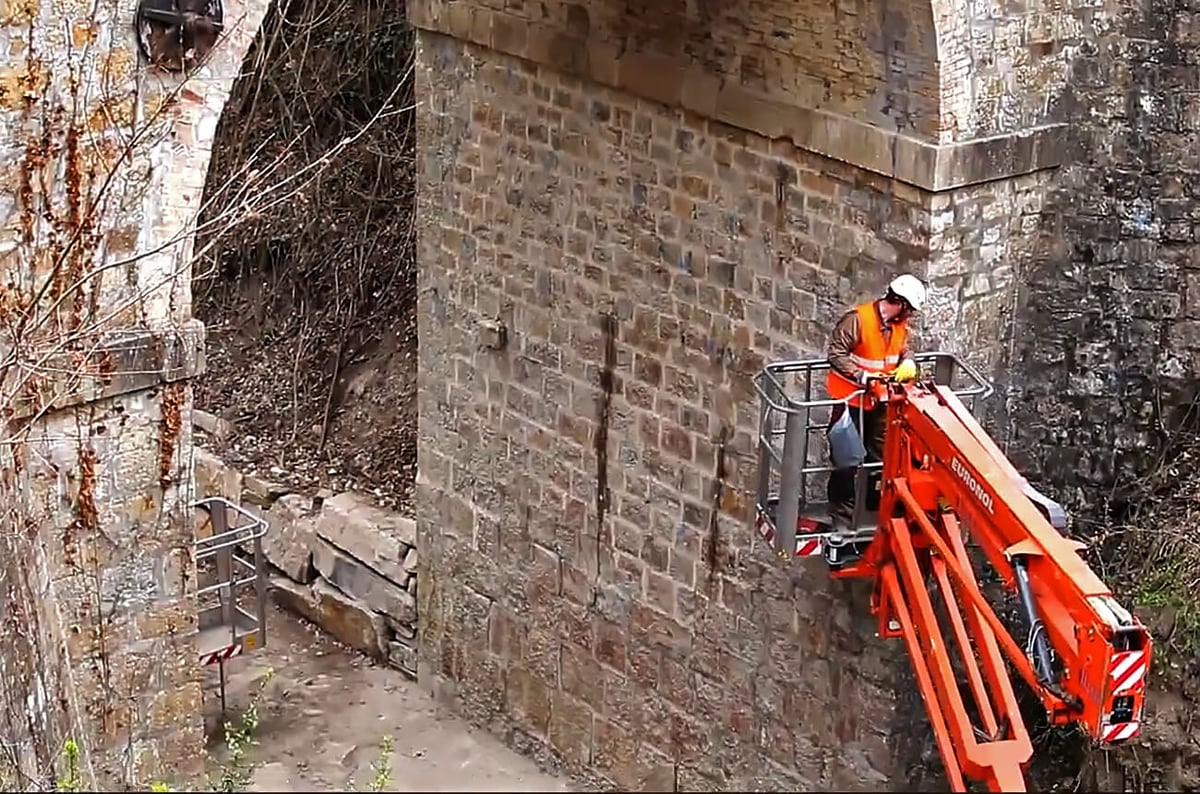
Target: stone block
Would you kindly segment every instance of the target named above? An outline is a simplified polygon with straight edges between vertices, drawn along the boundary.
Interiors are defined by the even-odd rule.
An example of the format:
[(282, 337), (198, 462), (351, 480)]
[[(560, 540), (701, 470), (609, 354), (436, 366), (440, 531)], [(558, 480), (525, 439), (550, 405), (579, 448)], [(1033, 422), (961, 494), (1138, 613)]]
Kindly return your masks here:
[(277, 499), (264, 516), (269, 525), (263, 540), (263, 551), (268, 561), (290, 578), (301, 583), (310, 583), (314, 577), (311, 563), (312, 551), (317, 541), (315, 530), (318, 518), (312, 511), (312, 503), (308, 498), (298, 494), (288, 494)]
[(412, 645), (399, 641), (391, 641), (388, 646), (388, 664), (415, 678), (417, 674), (417, 649)]
[(192, 416), (194, 426), (219, 440), (223, 440), (231, 436), (235, 430), (232, 423), (209, 412), (194, 408)]
[(313, 565), (330, 583), (349, 595), (362, 601), (375, 610), (401, 623), (415, 624), (417, 614), (415, 598), (401, 585), (386, 578), (362, 562), (343, 552), (326, 541), (317, 538), (312, 550)]
[(276, 500), (288, 493), (288, 489), (284, 486), (257, 475), (248, 474), (244, 476), (242, 498), (244, 502), (269, 509)]
[(311, 585), (303, 585), (282, 576), (274, 576), (271, 580), (272, 595), (278, 605), (308, 620), (340, 642), (380, 661), (388, 659), (385, 643), (386, 629), (383, 617), (365, 604), (343, 593), (328, 583), (318, 580)]
[(403, 623), (389, 617), (387, 620), (387, 624), (397, 637), (404, 640), (415, 641), (417, 633), (417, 623)]
[[(242, 477), (240, 473), (220, 460), (215, 454), (195, 446), (193, 458), (194, 499), (199, 500), (215, 497), (225, 498), (235, 504), (239, 503), (243, 485)], [(212, 534), (211, 514), (205, 509), (195, 509), (194, 532), (197, 537), (205, 537)], [(231, 525), (239, 520), (236, 511), (227, 509), (226, 525)]]
[(411, 519), (378, 508), (368, 503), (368, 497), (346, 492), (324, 501), (322, 513), (317, 525), (317, 534), (351, 556), (374, 569), (385, 577), (404, 585), (410, 576), (404, 565), (409, 549), (415, 546), (415, 522)]
[(240, 501), (243, 485), (243, 479), (240, 473), (226, 464), (214, 454), (200, 447), (194, 447), (193, 460), (193, 479), (196, 498), (222, 497), (236, 503)]

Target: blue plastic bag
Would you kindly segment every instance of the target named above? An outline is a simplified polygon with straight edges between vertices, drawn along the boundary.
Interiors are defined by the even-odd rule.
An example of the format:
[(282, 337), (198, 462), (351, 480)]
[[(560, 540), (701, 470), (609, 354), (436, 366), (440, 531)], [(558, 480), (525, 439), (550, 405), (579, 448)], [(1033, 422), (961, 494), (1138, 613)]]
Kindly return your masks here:
[(858, 427), (853, 418), (854, 411), (848, 407), (827, 432), (833, 465), (838, 469), (855, 468), (864, 464), (866, 452)]

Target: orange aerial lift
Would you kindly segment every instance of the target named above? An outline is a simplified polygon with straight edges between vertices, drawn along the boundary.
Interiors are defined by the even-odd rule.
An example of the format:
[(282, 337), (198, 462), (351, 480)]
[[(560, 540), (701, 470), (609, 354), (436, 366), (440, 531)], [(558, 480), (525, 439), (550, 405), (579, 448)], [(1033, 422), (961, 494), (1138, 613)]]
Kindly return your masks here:
[[(771, 363), (755, 381), (761, 399), (756, 527), (782, 557), (823, 557), (836, 577), (867, 578), (875, 585), (871, 604), (883, 637), (904, 639), (952, 789), (965, 792), (964, 779), (979, 781), (994, 791), (1025, 791), (1024, 769), (1032, 754), (1031, 741), (1020, 714), (1006, 660), (1040, 698), (1052, 724), (1078, 723), (1098, 743), (1119, 743), (1138, 735), (1152, 640), (1142, 623), (1123, 608), (1080, 556), (1083, 543), (1065, 537), (1066, 514), (1056, 503), (1034, 490), (983, 430), (968, 407), (992, 389), (973, 369), (949, 353), (928, 353), (916, 357), (931, 378), (906, 384), (874, 381), (864, 391), (887, 404), (887, 431), (883, 461), (865, 462), (857, 468), (854, 530), (834, 531), (818, 491), (831, 467), (822, 459), (830, 409), (839, 402), (820, 395), (829, 365), (823, 360)], [(1020, 645), (986, 599), (968, 548), (975, 548), (1023, 608), (1025, 642)], [(964, 689), (975, 703), (969, 709)]]

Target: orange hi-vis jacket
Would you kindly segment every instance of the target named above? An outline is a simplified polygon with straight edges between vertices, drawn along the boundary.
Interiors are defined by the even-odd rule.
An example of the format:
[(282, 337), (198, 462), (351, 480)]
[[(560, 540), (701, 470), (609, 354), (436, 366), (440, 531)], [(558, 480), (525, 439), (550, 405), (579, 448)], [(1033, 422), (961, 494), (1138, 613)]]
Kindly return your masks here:
[[(860, 330), (858, 342), (852, 353), (852, 360), (864, 371), (886, 373), (897, 367), (907, 342), (907, 323), (899, 323), (892, 326), (890, 338), (885, 340), (881, 320), (874, 301), (868, 301), (856, 307)], [(863, 384), (849, 379), (839, 372), (831, 368), (827, 380), (827, 390), (832, 399), (843, 400), (853, 393), (865, 389)], [(859, 394), (847, 402), (852, 406), (860, 406), (863, 394)]]

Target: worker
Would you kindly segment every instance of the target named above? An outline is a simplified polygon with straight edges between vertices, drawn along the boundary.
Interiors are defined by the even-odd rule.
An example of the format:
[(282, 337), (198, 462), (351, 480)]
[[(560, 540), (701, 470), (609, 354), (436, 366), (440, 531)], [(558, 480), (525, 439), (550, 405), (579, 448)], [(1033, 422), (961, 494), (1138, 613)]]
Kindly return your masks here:
[[(831, 398), (848, 401), (833, 406), (830, 419), (830, 429), (848, 407), (856, 410), (852, 417), (856, 427), (861, 427), (868, 462), (882, 461), (886, 422), (886, 405), (872, 386), (872, 378), (890, 378), (902, 382), (916, 379), (919, 370), (910, 355), (908, 321), (925, 303), (926, 287), (916, 276), (904, 274), (894, 278), (881, 298), (865, 302), (845, 312), (834, 327), (828, 345), (829, 374), (826, 385)], [(831, 474), (827, 488), (831, 520), (835, 528), (851, 530), (855, 498), (855, 468), (836, 468)]]

